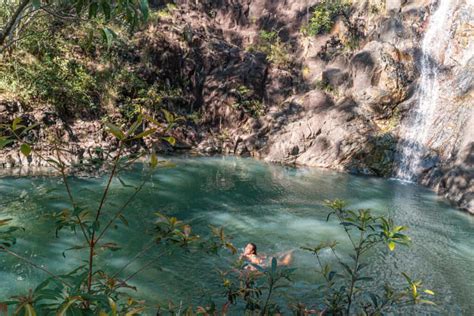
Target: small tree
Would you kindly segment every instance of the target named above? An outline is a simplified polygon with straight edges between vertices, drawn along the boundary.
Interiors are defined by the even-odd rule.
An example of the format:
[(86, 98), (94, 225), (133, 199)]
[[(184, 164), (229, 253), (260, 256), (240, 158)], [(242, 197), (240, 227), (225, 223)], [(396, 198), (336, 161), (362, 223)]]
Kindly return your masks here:
[[(348, 258), (342, 257), (336, 252), (337, 242), (333, 241), (321, 243), (315, 247), (303, 247), (302, 249), (309, 251), (315, 255), (320, 273), (324, 280), (325, 286), (322, 312), (334, 315), (351, 315), (355, 314), (370, 315), (379, 315), (393, 306), (402, 306), (406, 304), (435, 304), (424, 297), (435, 294), (432, 291), (425, 289), (420, 292), (421, 281), (412, 281), (406, 273), (402, 273), (409, 285), (402, 289), (396, 289), (389, 283), (385, 283), (382, 290), (374, 286), (374, 282), (379, 281), (376, 277), (367, 272), (371, 259), (370, 250), (382, 245), (386, 246), (389, 251), (394, 251), (397, 244), (406, 245), (410, 244), (410, 238), (402, 232), (408, 227), (395, 225), (392, 220), (383, 216), (375, 216), (369, 209), (361, 209), (356, 211), (345, 208), (346, 204), (342, 200), (326, 201), (326, 205), (332, 210), (326, 219), (335, 216), (342, 227), (351, 246), (351, 251)], [(337, 264), (336, 268), (329, 263), (324, 261), (321, 252), (326, 250), (330, 251)]]
[[(228, 240), (222, 229), (213, 229), (213, 237), (208, 240), (204, 240), (193, 234), (190, 226), (174, 217), (157, 212), (154, 233), (149, 242), (114, 273), (108, 273), (97, 264), (97, 257), (101, 251), (117, 251), (121, 246), (107, 240), (108, 234), (118, 221), (127, 226), (126, 216), (128, 207), (148, 182), (156, 168), (161, 164), (153, 152), (150, 156), (149, 163), (142, 182), (135, 188), (125, 202), (114, 210), (106, 210), (105, 206), (108, 200), (112, 182), (117, 179), (125, 186), (129, 186), (120, 179), (119, 174), (143, 155), (126, 155), (125, 150), (127, 145), (157, 132), (159, 123), (152, 118), (141, 115), (126, 131), (111, 123), (105, 123), (107, 131), (115, 137), (117, 142), (116, 154), (111, 161), (104, 161), (102, 167), (110, 170), (100, 198), (96, 206), (79, 202), (75, 195), (68, 178), (70, 170), (61, 157), (62, 151), (59, 142), (55, 146), (56, 157), (44, 157), (32, 142), (27, 141), (27, 134), (38, 125), (24, 126), (20, 119), (13, 120), (12, 124), (0, 126), (4, 131), (5, 136), (0, 136), (0, 149), (13, 143), (17, 143), (22, 154), (28, 156), (35, 155), (48, 164), (62, 179), (69, 203), (69, 207), (54, 214), (56, 226), (56, 234), (67, 228), (77, 233), (77, 243), (66, 251), (82, 251), (87, 256), (85, 262), (66, 274), (58, 275), (22, 256), (11, 249), (15, 242), (19, 228), (10, 226), (11, 219), (0, 219), (0, 254), (8, 254), (46, 273), (49, 277), (26, 295), (14, 296), (8, 301), (0, 305), (0, 311), (9, 305), (15, 306), (15, 315), (67, 315), (102, 315), (106, 313), (110, 315), (135, 315), (146, 309), (142, 302), (131, 299), (120, 290), (132, 287), (127, 283), (134, 277), (156, 262), (157, 257), (170, 255), (174, 250), (189, 249), (204, 250), (215, 254), (219, 249), (225, 248), (235, 253), (235, 249)], [(136, 271), (129, 275), (125, 274), (126, 268), (149, 251), (152, 247), (160, 249), (159, 254), (146, 263)], [(164, 132), (172, 128), (174, 117), (167, 113), (167, 126)], [(175, 143), (174, 137), (161, 137), (171, 144)], [(156, 126), (143, 129), (147, 125)]]

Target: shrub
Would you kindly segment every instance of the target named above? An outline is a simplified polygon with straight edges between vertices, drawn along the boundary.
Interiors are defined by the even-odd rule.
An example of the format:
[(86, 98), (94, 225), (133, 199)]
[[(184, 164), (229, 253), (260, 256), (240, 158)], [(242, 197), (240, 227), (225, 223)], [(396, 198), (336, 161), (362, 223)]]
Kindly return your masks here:
[(157, 11), (154, 13), (152, 14), (156, 14), (158, 17), (162, 18), (166, 18), (171, 17), (173, 11), (177, 10), (177, 6), (173, 3), (169, 3), (161, 9)]
[(302, 31), (305, 35), (314, 36), (320, 34), (328, 33), (334, 25), (336, 17), (345, 13), (350, 6), (345, 0), (323, 0), (315, 6), (308, 22), (304, 27), (303, 25)]
[[(404, 232), (408, 227), (395, 225), (392, 219), (382, 216), (376, 216), (368, 209), (351, 210), (346, 208), (346, 203), (340, 200), (326, 201), (325, 203), (331, 209), (328, 219), (333, 215), (342, 227), (351, 246), (349, 257), (345, 259), (336, 253), (337, 243), (333, 241), (323, 242), (315, 247), (302, 247), (314, 254), (325, 284), (323, 307), (324, 312), (333, 315), (380, 315), (394, 307), (400, 307), (415, 304), (434, 304), (428, 297), (434, 294), (431, 290), (421, 288), (422, 282), (413, 280), (404, 272), (400, 272), (407, 282), (404, 288), (395, 287), (389, 282), (378, 284), (382, 280), (377, 280), (375, 276), (371, 275), (367, 272), (372, 262), (370, 251), (383, 245), (391, 252), (395, 250), (397, 245), (407, 245), (412, 241)], [(333, 254), (338, 268), (325, 261), (321, 255), (326, 250)]]
[[(113, 57), (108, 55), (100, 37), (91, 35), (88, 40), (89, 44), (77, 35), (81, 33), (87, 33), (89, 27), (85, 25), (79, 29), (68, 27), (63, 28), (61, 24), (49, 25), (46, 20), (37, 21), (38, 32), (23, 40), (15, 51), (9, 56), (3, 56), (0, 68), (0, 92), (14, 95), (32, 103), (42, 103), (54, 107), (59, 114), (70, 116), (78, 114), (97, 114), (100, 108), (101, 99), (105, 93), (110, 75), (106, 70), (101, 72), (96, 66), (106, 58), (109, 63)], [(103, 55), (97, 55), (102, 49)]]
[(40, 31), (23, 40), (12, 54), (3, 56), (0, 65), (0, 94), (7, 94), (24, 100), (26, 104), (36, 107), (45, 106), (51, 107), (65, 119), (77, 116), (96, 117), (105, 112), (104, 106), (117, 104), (120, 112), (126, 120), (133, 121), (141, 110), (147, 109), (154, 113), (162, 108), (171, 106), (178, 107), (187, 104), (182, 88), (187, 84), (181, 82), (169, 84), (158, 79), (151, 80), (144, 74), (143, 67), (132, 67), (137, 64), (130, 53), (135, 44), (131, 41), (124, 43), (127, 36), (124, 29), (117, 27), (115, 40), (110, 48), (95, 30), (92, 22), (83, 24), (78, 27), (48, 24), (45, 20), (37, 22), (37, 27)]
[(329, 94), (333, 94), (336, 92), (334, 87), (328, 82), (322, 80), (318, 80), (314, 82), (314, 86), (316, 90), (317, 89), (324, 91)]
[(232, 105), (233, 108), (242, 110), (247, 113), (248, 113), (254, 117), (260, 117), (264, 112), (264, 106), (261, 100), (257, 99), (254, 95), (251, 89), (241, 84), (237, 89), (233, 89), (232, 92), (237, 97), (237, 102)]
[[(352, 247), (348, 256), (343, 256), (336, 251), (337, 242), (333, 241), (323, 242), (313, 247), (302, 247), (303, 250), (311, 252), (315, 256), (317, 268), (317, 273), (321, 275), (323, 282), (314, 296), (323, 298), (306, 304), (300, 302), (289, 306), (296, 315), (381, 315), (395, 308), (417, 304), (435, 304), (427, 298), (435, 294), (431, 290), (423, 289), (421, 281), (411, 279), (406, 273), (402, 272), (400, 276), (406, 280), (406, 286), (394, 286), (390, 283), (378, 284), (380, 280), (368, 272), (371, 264), (373, 254), (369, 251), (384, 246), (390, 252), (395, 250), (397, 245), (406, 245), (410, 244), (410, 238), (403, 233), (407, 228), (403, 226), (398, 226), (390, 219), (383, 216), (375, 216), (369, 209), (353, 210), (347, 209), (345, 204), (342, 200), (326, 201), (326, 205), (331, 209), (328, 218), (335, 217)], [(276, 259), (272, 258), (268, 266), (261, 266), (251, 263), (238, 261), (232, 270), (221, 273), (226, 297), (229, 305), (238, 304), (241, 300), (247, 313), (254, 315), (274, 315), (282, 312), (283, 307), (277, 303), (276, 297), (280, 296), (278, 301), (282, 301), (283, 294), (279, 289), (292, 286), (292, 276), (294, 269), (279, 265)], [(333, 255), (333, 260), (328, 260), (328, 253)], [(251, 266), (251, 270), (246, 269)]]
[(267, 55), (267, 61), (281, 67), (288, 67), (291, 62), (288, 45), (283, 42), (276, 31), (268, 31), (262, 30), (259, 34), (256, 45), (252, 46), (247, 50), (252, 51), (258, 51), (263, 53)]

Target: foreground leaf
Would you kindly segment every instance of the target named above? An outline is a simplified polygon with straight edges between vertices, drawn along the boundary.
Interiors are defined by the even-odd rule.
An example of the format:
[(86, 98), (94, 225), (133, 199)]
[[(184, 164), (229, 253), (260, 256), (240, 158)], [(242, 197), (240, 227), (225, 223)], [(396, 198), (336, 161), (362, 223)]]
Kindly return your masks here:
[(111, 123), (105, 123), (105, 125), (108, 129), (109, 132), (113, 135), (120, 140), (122, 140), (125, 138), (125, 134), (122, 132), (120, 128), (115, 125)]
[(28, 156), (29, 156), (32, 150), (31, 146), (30, 146), (27, 144), (23, 144), (20, 146), (20, 150), (23, 155)]

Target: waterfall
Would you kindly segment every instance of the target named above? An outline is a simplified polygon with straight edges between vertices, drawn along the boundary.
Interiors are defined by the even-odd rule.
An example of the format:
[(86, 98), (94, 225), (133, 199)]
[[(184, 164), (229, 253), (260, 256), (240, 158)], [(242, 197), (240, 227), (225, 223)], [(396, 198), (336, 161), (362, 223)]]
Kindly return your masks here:
[(443, 64), (449, 53), (449, 44), (451, 36), (451, 26), (453, 22), (453, 17), (457, 4), (457, 0), (440, 0), (438, 6), (435, 11), (431, 16), (421, 46), (422, 51), (420, 80), (417, 94), (418, 100), (416, 107), (410, 110), (409, 115), (402, 124), (400, 134), (400, 141), (398, 147), (398, 151), (400, 155), (398, 168), (395, 175), (400, 179), (414, 181), (423, 169), (426, 162), (424, 159), (429, 152), (432, 135), (431, 131), (434, 122), (433, 118), (438, 109), (443, 106), (443, 102), (440, 102), (440, 87), (443, 83), (440, 77), (443, 68)]

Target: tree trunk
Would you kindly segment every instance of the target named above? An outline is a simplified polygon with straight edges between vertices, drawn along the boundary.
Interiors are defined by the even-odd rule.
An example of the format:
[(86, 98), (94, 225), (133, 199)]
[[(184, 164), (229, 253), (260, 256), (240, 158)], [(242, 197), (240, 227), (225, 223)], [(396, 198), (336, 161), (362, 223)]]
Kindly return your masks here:
[(30, 1), (31, 0), (22, 0), (13, 15), (0, 33), (0, 48), (5, 44), (6, 38), (10, 35), (14, 28), (18, 18)]

